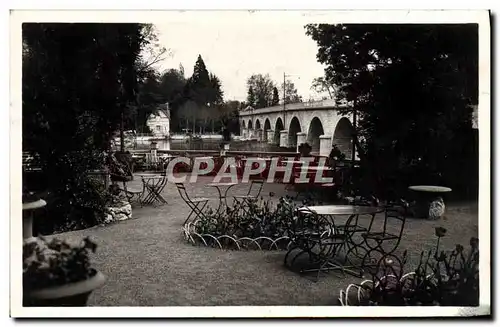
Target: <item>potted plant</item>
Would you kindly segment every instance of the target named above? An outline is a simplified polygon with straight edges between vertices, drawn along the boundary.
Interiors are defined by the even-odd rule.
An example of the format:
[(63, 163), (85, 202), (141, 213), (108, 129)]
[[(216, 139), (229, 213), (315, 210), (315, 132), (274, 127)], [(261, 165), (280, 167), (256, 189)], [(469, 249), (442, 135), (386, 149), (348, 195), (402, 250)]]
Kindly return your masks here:
[(102, 286), (105, 281), (104, 275), (91, 266), (89, 254), (96, 252), (96, 244), (86, 237), (81, 244), (71, 244), (65, 241), (55, 238), (50, 241), (43, 237), (39, 237), (23, 244), (23, 306), (85, 306), (89, 296), (93, 290)]

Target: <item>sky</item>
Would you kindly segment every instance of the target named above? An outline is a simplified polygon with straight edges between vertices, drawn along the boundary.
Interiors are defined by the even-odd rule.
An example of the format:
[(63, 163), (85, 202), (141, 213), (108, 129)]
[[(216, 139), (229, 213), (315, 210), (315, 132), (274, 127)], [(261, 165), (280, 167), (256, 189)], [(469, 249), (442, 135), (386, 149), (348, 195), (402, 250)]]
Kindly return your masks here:
[(311, 89), (312, 80), (316, 77), (323, 76), (324, 68), (316, 59), (317, 45), (310, 37), (305, 35), (304, 25), (298, 22), (273, 20), (265, 22), (233, 21), (208, 22), (201, 20), (194, 20), (155, 24), (160, 45), (171, 50), (171, 56), (162, 62), (158, 68), (162, 70), (172, 68), (178, 68), (181, 63), (185, 70), (186, 77), (191, 76), (197, 57), (201, 55), (209, 72), (218, 76), (221, 81), (225, 100), (245, 100), (247, 95), (246, 80), (253, 74), (269, 74), (271, 78), (278, 86), (282, 84), (284, 71), (287, 75), (287, 79), (291, 80), (304, 100), (308, 100), (312, 96), (316, 98), (321, 97)]

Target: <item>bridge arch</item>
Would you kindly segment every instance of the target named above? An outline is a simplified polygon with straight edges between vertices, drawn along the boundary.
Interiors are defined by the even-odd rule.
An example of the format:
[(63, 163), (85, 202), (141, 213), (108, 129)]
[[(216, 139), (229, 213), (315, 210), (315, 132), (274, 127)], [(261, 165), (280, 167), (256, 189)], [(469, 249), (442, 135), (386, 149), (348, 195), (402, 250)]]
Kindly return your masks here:
[(257, 130), (261, 129), (261, 124), (259, 119), (257, 119), (255, 123), (255, 129)]
[(278, 117), (275, 124), (274, 138), (273, 143), (280, 145), (280, 131), (284, 129), (284, 125), (282, 120), (281, 117)]
[(263, 137), (264, 141), (268, 141), (268, 138), (267, 131), (271, 129), (271, 124), (269, 118), (266, 118), (264, 124), (264, 128), (263, 133), (264, 133)]
[(314, 117), (311, 121), (309, 125), (309, 127), (307, 135), (307, 143), (311, 144), (312, 150), (312, 151), (316, 152), (319, 151), (320, 145), (320, 141), (319, 137), (324, 134), (324, 130), (323, 125), (321, 121), (318, 117)]
[(253, 129), (253, 125), (252, 120), (249, 120), (248, 123), (248, 129), (251, 130)]
[(299, 119), (295, 116), (291, 119), (288, 132), (288, 146), (291, 147), (296, 147), (297, 145), (297, 133), (302, 131)]
[(342, 117), (338, 122), (335, 128), (332, 139), (332, 148), (335, 144), (341, 152), (346, 155), (347, 160), (352, 158), (352, 136), (353, 128), (352, 124), (348, 118)]

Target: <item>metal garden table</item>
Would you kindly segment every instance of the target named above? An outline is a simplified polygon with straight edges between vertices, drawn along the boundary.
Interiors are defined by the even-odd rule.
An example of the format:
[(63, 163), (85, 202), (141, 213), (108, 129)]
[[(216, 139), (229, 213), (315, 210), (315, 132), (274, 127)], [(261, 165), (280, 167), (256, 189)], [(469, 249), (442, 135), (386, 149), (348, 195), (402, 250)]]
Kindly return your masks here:
[[(206, 184), (206, 187), (213, 187), (217, 189), (219, 196), (219, 204), (218, 208), (216, 212), (219, 213), (224, 203), (227, 208), (227, 194), (230, 189), (237, 184), (228, 182), (229, 183), (212, 183)], [(223, 196), (221, 189), (222, 187), (226, 187), (226, 189)]]
[[(312, 206), (300, 208), (299, 211), (306, 212), (312, 212), (325, 218), (324, 222), (329, 226), (327, 228), (335, 234), (343, 234), (345, 239), (344, 245), (347, 249), (343, 262), (339, 262), (337, 258), (325, 256), (323, 259), (324, 261), (319, 268), (307, 269), (302, 272), (312, 272), (317, 271), (319, 275), (320, 271), (340, 270), (359, 277), (361, 274), (360, 270), (364, 269), (359, 265), (353, 264), (348, 255), (355, 252), (360, 248), (368, 252), (368, 248), (363, 247), (365, 241), (357, 243), (353, 240), (353, 236), (357, 233), (362, 232), (368, 232), (368, 229), (360, 225), (358, 220), (360, 215), (370, 215), (372, 221), (377, 213), (382, 213), (385, 209), (382, 207), (347, 205), (321, 205), (319, 206)], [(344, 224), (339, 226), (335, 220), (337, 216), (349, 216)], [(335, 251), (332, 255), (336, 256), (339, 252)]]
[(158, 174), (140, 174), (143, 183), (145, 188), (146, 193), (144, 194), (144, 198), (141, 203), (148, 205), (149, 204), (154, 204), (156, 201), (162, 205), (168, 203), (161, 194), (167, 183), (167, 174), (162, 175)]

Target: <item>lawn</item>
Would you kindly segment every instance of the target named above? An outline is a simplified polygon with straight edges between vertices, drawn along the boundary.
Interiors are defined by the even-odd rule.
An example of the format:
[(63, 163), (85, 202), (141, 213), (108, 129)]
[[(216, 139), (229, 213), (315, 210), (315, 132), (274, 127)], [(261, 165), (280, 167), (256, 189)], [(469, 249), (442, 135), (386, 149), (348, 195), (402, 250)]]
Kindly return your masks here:
[[(182, 224), (189, 212), (173, 184), (168, 184), (163, 193), (169, 204), (159, 207), (134, 208), (132, 219), (114, 224), (56, 235), (73, 241), (85, 236), (91, 236), (98, 244), (97, 254), (93, 258), (97, 269), (101, 270), (107, 277), (107, 282), (102, 288), (93, 292), (89, 300), (90, 306), (175, 306), (280, 305), (299, 306), (336, 305), (340, 289), (361, 279), (352, 276), (333, 273), (321, 277), (317, 283), (287, 270), (283, 265), (284, 251), (228, 251), (191, 245), (184, 240), (181, 231)], [(418, 262), (420, 250), (432, 248), (435, 243), (434, 228), (440, 226), (447, 228), (447, 235), (441, 240), (443, 248), (452, 249), (456, 243), (468, 244), (470, 237), (478, 235), (478, 216), (477, 203), (448, 203), (445, 218), (438, 221), (407, 219), (402, 242), (398, 252), (407, 249), (410, 256), (410, 267)], [(199, 177), (197, 184), (186, 184), (190, 194), (212, 198), (211, 206), (217, 206), (215, 189), (204, 186), (212, 180), (208, 177)], [(266, 184), (262, 193), (265, 197), (272, 191), (278, 196), (286, 193), (282, 184)], [(242, 184), (234, 187), (231, 194), (245, 194), (249, 185)], [(137, 177), (134, 183), (141, 182)]]

